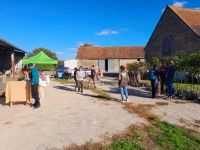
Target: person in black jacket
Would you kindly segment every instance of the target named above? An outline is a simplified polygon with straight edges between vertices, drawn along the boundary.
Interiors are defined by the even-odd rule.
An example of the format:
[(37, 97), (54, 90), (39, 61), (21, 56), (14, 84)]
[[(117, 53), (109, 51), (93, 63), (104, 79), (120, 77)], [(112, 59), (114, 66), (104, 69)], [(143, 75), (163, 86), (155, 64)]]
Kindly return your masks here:
[(74, 74), (75, 86), (75, 91), (77, 91), (78, 87), (78, 83), (76, 77), (76, 76), (78, 69), (76, 66), (74, 69)]
[(90, 84), (91, 80), (92, 80), (94, 88), (96, 88), (95, 80), (96, 76), (96, 72), (95, 67), (93, 64), (91, 67), (91, 74), (89, 78), (89, 83), (88, 87), (90, 87)]

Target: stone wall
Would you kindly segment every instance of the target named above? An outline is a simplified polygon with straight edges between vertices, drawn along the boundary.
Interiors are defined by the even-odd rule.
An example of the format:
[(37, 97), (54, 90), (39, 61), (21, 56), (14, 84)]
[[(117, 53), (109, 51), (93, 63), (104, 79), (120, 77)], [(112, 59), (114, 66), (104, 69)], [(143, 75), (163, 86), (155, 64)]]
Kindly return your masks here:
[(129, 64), (141, 61), (142, 62), (144, 62), (145, 59), (138, 59), (140, 60), (136, 59), (120, 59), (120, 66), (123, 65), (127, 66), (125, 65), (128, 64)]
[(159, 25), (158, 23), (157, 28), (155, 31), (149, 42), (145, 48), (145, 51), (146, 59), (150, 59), (153, 57), (158, 57), (165, 58), (171, 56), (175, 56), (181, 54), (190, 54), (200, 50), (200, 39), (183, 21), (169, 8), (168, 8), (161, 19)]
[(91, 68), (92, 65), (96, 65), (94, 66), (98, 67), (98, 60), (78, 60), (78, 64), (77, 62), (78, 66), (88, 67), (86, 68)]

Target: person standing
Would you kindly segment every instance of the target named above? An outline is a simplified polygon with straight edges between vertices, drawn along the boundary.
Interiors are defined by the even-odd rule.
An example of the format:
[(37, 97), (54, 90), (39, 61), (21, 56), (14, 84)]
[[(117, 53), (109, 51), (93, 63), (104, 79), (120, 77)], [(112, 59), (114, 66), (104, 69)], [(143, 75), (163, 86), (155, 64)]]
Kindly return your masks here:
[(158, 77), (156, 69), (156, 68), (155, 64), (152, 69), (152, 71), (151, 69), (149, 73), (150, 75), (151, 84), (152, 92), (152, 98), (155, 98), (156, 96), (156, 90), (157, 92), (156, 88), (157, 90), (158, 81)]
[(47, 78), (45, 74), (42, 70), (40, 70), (39, 75), (39, 91), (40, 103), (43, 99), (44, 101), (45, 95), (45, 88), (47, 85)]
[(164, 94), (165, 93), (166, 79), (166, 63), (162, 64), (164, 65), (159, 69), (158, 75), (159, 73), (160, 83), (160, 88), (161, 94)]
[(175, 71), (175, 69), (174, 64), (173, 66), (172, 62), (168, 62), (167, 67), (167, 74), (166, 78), (167, 84), (167, 90), (168, 94), (167, 99), (172, 99), (173, 97), (173, 83), (176, 69)]
[(31, 86), (32, 96), (35, 100), (34, 105), (33, 103), (34, 108), (39, 108), (40, 106), (39, 90), (39, 72), (37, 68), (34, 64), (29, 64), (30, 70), (31, 68), (30, 76), (31, 82)]
[(120, 67), (121, 71), (120, 71), (118, 79), (119, 83), (120, 92), (122, 100), (123, 101), (128, 101), (128, 91), (127, 87), (129, 79), (128, 74), (128, 72), (126, 70), (124, 65)]
[(84, 67), (80, 66), (79, 69), (76, 74), (76, 78), (78, 85), (78, 92), (82, 91), (80, 92), (83, 93), (83, 83), (85, 75), (85, 71), (84, 73), (83, 68)]
[(77, 91), (78, 87), (78, 82), (76, 77), (78, 69), (78, 68), (75, 67), (74, 70), (74, 75), (75, 87), (75, 91)]
[(91, 80), (93, 83), (94, 89), (96, 86), (95, 81), (96, 73), (95, 66), (93, 64), (91, 67), (91, 73), (89, 77), (89, 82), (88, 87), (90, 87)]

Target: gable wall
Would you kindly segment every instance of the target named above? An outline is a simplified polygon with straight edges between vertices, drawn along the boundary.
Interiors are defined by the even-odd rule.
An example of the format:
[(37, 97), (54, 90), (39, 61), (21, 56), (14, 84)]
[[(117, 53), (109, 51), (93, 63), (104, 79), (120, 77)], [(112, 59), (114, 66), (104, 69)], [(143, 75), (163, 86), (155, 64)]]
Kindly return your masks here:
[[(146, 59), (150, 59), (153, 57), (160, 57), (164, 58), (166, 57), (173, 56), (185, 53), (190, 54), (197, 51), (200, 51), (200, 38), (196, 35), (180, 20), (178, 16), (177, 16), (168, 8), (166, 11), (157, 27), (158, 27), (155, 31), (152, 37), (149, 42), (145, 48), (145, 51)], [(169, 50), (168, 51), (168, 52), (165, 51)]]

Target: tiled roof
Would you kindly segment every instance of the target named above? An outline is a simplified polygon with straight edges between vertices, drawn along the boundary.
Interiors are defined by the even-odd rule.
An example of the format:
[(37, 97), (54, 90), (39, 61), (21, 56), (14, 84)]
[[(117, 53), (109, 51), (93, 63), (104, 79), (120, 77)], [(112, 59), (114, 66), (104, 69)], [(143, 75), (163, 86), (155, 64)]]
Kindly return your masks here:
[(183, 8), (171, 6), (168, 7), (171, 8), (172, 11), (176, 13), (176, 15), (180, 17), (184, 22), (186, 24), (199, 36), (200, 36), (200, 9), (193, 9)]
[(140, 46), (136, 47), (92, 47), (94, 46), (87, 47), (83, 47), (83, 46), (78, 49), (77, 58), (78, 59), (92, 59), (90, 60), (99, 59), (115, 59), (124, 58), (128, 59), (133, 58), (143, 58), (145, 57), (144, 52), (144, 47)]

